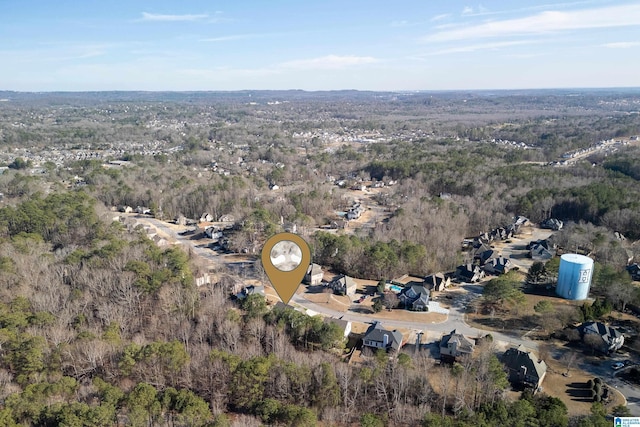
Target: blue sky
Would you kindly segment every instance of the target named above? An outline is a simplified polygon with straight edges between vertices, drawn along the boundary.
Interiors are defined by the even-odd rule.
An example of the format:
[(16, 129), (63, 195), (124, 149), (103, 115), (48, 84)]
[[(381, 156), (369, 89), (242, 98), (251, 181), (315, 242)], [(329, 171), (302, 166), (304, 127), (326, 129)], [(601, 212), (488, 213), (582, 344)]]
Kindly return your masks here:
[(0, 0), (0, 90), (40, 91), (61, 90), (206, 90), (285, 89), (325, 90), (344, 89), (377, 90), (437, 90), (640, 86), (640, 2), (595, 0), (573, 1), (523, 1), (489, 0), (482, 2), (433, 0), (213, 1), (119, 0), (101, 1)]

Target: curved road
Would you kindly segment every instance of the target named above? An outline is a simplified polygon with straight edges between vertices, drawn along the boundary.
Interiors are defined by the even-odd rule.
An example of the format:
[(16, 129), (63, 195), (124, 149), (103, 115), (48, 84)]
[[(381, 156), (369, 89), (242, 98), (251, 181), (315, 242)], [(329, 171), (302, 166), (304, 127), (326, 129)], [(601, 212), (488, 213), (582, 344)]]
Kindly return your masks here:
[[(460, 298), (450, 309), (446, 320), (439, 323), (428, 323), (417, 321), (407, 321), (386, 319), (380, 320), (386, 327), (399, 327), (424, 332), (428, 338), (429, 333), (436, 334), (448, 333), (455, 329), (459, 333), (471, 337), (483, 336), (490, 333), (496, 341), (513, 346), (522, 345), (531, 349), (538, 349), (537, 341), (529, 340), (517, 331), (507, 331), (499, 332), (480, 329), (469, 326), (465, 321), (465, 309), (468, 303), (482, 294), (482, 287), (478, 285), (466, 284), (462, 286), (467, 292), (467, 298)], [(613, 386), (627, 398), (627, 405), (633, 416), (640, 416), (640, 391), (636, 386), (625, 382), (611, 373), (609, 363), (602, 367), (596, 367), (586, 364), (581, 364), (580, 368), (606, 379), (609, 384)], [(290, 302), (317, 313), (353, 322), (370, 323), (376, 320), (374, 314), (368, 315), (349, 312), (341, 312), (305, 299), (301, 294), (294, 294)], [(174, 230), (155, 218), (138, 216), (139, 220), (149, 223), (176, 241), (190, 246), (196, 254), (218, 265), (224, 262), (223, 256), (216, 254), (207, 248), (199, 247), (187, 236), (181, 235)]]
[(522, 336), (515, 331), (498, 332), (480, 329), (469, 326), (465, 321), (464, 307), (465, 303), (480, 296), (482, 288), (481, 286), (467, 284), (462, 286), (468, 291), (469, 297), (452, 306), (446, 320), (440, 323), (386, 319), (376, 319), (374, 314), (362, 314), (338, 311), (310, 301), (299, 294), (294, 295), (290, 303), (294, 303), (314, 312), (345, 320), (354, 322), (369, 323), (378, 320), (385, 326), (405, 328), (426, 332), (448, 333), (455, 329), (459, 333), (472, 337), (483, 336), (490, 333), (495, 340), (516, 346), (521, 344), (531, 349), (537, 349), (537, 343)]
[[(464, 311), (467, 303), (481, 295), (483, 287), (466, 283), (463, 287), (468, 293), (468, 297), (459, 299), (449, 310), (448, 318), (443, 322), (437, 323), (428, 323), (417, 321), (407, 321), (387, 319), (378, 320), (387, 327), (397, 327), (422, 331), (426, 334), (433, 333), (448, 333), (455, 329), (459, 333), (471, 337), (483, 336), (490, 333), (495, 340), (512, 346), (523, 345), (531, 349), (537, 349), (537, 343), (524, 337), (517, 331), (507, 331), (499, 332), (480, 329), (469, 326), (465, 321), (465, 315)], [(209, 248), (197, 247), (189, 236), (183, 236), (159, 220), (149, 217), (136, 216), (139, 221), (148, 223), (175, 240), (191, 247), (196, 254), (218, 265), (224, 262), (222, 256), (214, 253)], [(299, 294), (294, 294), (290, 302), (317, 313), (353, 322), (370, 323), (376, 320), (374, 313), (370, 315), (339, 311), (311, 302)]]

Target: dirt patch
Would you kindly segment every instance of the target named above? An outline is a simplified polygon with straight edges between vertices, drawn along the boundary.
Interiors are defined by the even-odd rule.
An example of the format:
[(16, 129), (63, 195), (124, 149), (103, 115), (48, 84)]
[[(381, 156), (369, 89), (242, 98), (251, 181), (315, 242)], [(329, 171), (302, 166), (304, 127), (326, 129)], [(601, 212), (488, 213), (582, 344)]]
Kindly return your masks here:
[[(556, 397), (563, 401), (567, 407), (570, 416), (589, 414), (593, 401), (591, 398), (591, 392), (587, 385), (587, 382), (594, 379), (594, 375), (575, 368), (570, 369), (569, 376), (562, 375), (567, 373), (566, 365), (552, 357), (546, 357), (545, 361), (548, 367), (547, 374), (542, 384), (543, 391), (550, 396)], [(624, 398), (614, 387), (609, 387), (609, 399), (604, 403), (606, 408), (610, 411), (616, 406), (621, 405), (625, 403)], [(583, 357), (581, 353), (577, 353), (576, 357)]]
[(351, 305), (351, 298), (347, 296), (336, 295), (332, 293), (311, 293), (307, 292), (304, 294), (304, 298), (319, 305), (325, 306), (334, 310), (344, 312), (348, 311), (348, 310)]
[[(523, 334), (528, 333), (536, 333), (536, 335), (548, 335), (552, 330), (545, 331), (543, 327), (550, 327), (561, 326), (553, 323), (556, 314), (561, 311), (577, 309), (577, 307), (582, 305), (585, 301), (572, 301), (553, 296), (549, 296), (533, 294), (525, 294), (525, 300), (523, 304), (518, 306), (507, 306), (506, 304), (501, 307), (497, 308), (493, 311), (484, 309), (481, 305), (481, 298), (477, 301), (473, 312), (467, 314), (466, 319), (471, 326), (478, 328), (496, 331), (511, 330), (521, 330)], [(551, 303), (554, 309), (551, 312), (543, 314), (536, 313), (534, 309), (535, 305), (541, 301), (547, 301)]]
[(268, 285), (265, 285), (265, 298), (268, 305), (274, 305), (279, 302), (281, 301), (275, 290), (272, 286)]
[(369, 327), (371, 325), (367, 323), (357, 322), (352, 322), (352, 334), (364, 334)]

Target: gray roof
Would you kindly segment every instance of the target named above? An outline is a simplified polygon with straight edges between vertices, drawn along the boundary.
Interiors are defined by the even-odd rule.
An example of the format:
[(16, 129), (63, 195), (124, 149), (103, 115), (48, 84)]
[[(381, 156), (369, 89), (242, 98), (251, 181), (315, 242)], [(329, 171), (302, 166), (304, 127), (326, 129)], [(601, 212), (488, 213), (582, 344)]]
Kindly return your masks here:
[(499, 272), (505, 272), (511, 268), (512, 263), (509, 258), (501, 257), (490, 259), (485, 266), (485, 270)]
[(458, 352), (463, 353), (472, 353), (474, 345), (473, 343), (461, 334), (457, 333), (455, 328), (450, 334), (443, 336), (441, 340), (440, 347), (447, 347), (450, 342), (452, 343), (457, 342), (457, 348)]
[(290, 309), (292, 310), (296, 309), (294, 307), (288, 304), (284, 304), (283, 302), (279, 301), (274, 305), (274, 308), (284, 310)]
[(257, 294), (264, 295), (265, 293), (265, 289), (263, 285), (255, 286), (257, 285), (251, 285), (244, 287), (241, 292), (236, 295), (237, 298), (242, 299), (246, 298), (248, 296), (253, 294)]
[(535, 260), (542, 259), (544, 260), (552, 258), (555, 254), (547, 247), (541, 243), (534, 243), (531, 245), (530, 252), (531, 258)]
[(349, 322), (345, 320), (331, 317), (324, 317), (323, 320), (326, 323), (332, 323), (338, 325), (344, 332), (348, 326)]
[(480, 267), (469, 263), (457, 267), (456, 270), (456, 275), (467, 279), (470, 279), (480, 272)]
[(405, 294), (410, 290), (411, 290), (417, 295), (424, 294), (429, 295), (429, 290), (428, 290), (422, 285), (413, 284), (413, 285), (409, 284), (402, 289), (401, 294)]
[(441, 273), (436, 273), (425, 277), (425, 283), (431, 286), (432, 287), (436, 287), (446, 280), (445, 274)]
[[(410, 305), (413, 306), (417, 302), (422, 302), (424, 306), (428, 305), (429, 298), (430, 292), (424, 286), (415, 284), (409, 284), (404, 287), (400, 293), (399, 298), (402, 300), (406, 307)], [(412, 297), (407, 293), (411, 290), (415, 294), (416, 295)]]
[(480, 252), (476, 252), (475, 259), (479, 259), (481, 264), (483, 264), (499, 256), (498, 252), (492, 249), (488, 249)]
[(504, 353), (502, 361), (511, 370), (519, 371), (524, 366), (527, 370), (527, 375), (532, 376), (534, 371), (538, 379), (542, 378), (546, 372), (547, 366), (545, 362), (541, 360), (529, 350), (522, 345), (517, 348), (510, 348)]
[(600, 322), (595, 322), (587, 322), (581, 325), (581, 329), (583, 334), (595, 334), (600, 335), (605, 342), (609, 343), (613, 343), (617, 339), (623, 336), (619, 331), (615, 329)]
[(389, 346), (398, 351), (402, 343), (403, 338), (401, 333), (396, 330), (389, 331), (382, 327), (381, 322), (376, 322), (369, 327), (366, 332), (364, 336), (363, 340), (366, 340), (380, 342), (384, 342), (384, 334), (388, 335), (389, 341)]
[(357, 286), (355, 282), (351, 277), (344, 275), (339, 275), (333, 279), (332, 284), (339, 284), (343, 285), (347, 288), (349, 288), (353, 286)]

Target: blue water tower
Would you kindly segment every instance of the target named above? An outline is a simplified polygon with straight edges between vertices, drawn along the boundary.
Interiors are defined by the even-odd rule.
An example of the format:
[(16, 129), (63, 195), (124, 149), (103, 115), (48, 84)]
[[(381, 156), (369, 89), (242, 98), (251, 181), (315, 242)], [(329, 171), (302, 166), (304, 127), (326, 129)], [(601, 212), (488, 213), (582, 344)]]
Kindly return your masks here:
[(577, 254), (565, 254), (561, 256), (557, 285), (556, 288), (556, 294), (563, 298), (573, 300), (583, 300), (588, 298), (589, 291), (593, 272), (594, 261), (590, 258), (586, 256)]

